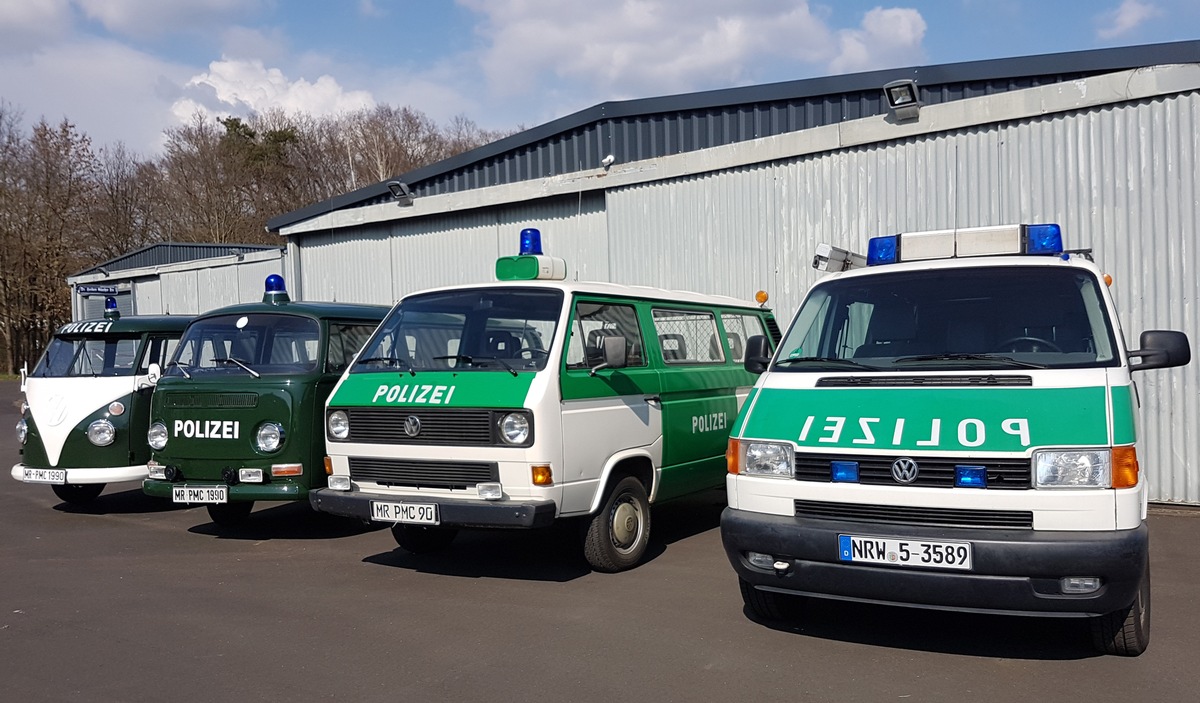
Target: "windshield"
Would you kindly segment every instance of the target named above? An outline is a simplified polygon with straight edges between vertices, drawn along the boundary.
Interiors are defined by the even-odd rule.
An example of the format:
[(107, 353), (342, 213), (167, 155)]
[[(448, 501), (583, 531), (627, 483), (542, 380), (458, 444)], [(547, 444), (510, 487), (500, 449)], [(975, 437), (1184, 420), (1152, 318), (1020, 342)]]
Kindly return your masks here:
[(375, 372), (392, 369), (412, 373), (428, 370), (470, 370), (519, 372), (545, 369), (563, 300), (562, 291), (501, 288), (447, 291), (407, 297), (387, 317), (360, 354), (351, 372)]
[(188, 327), (164, 375), (171, 376), (220, 375), (255, 377), (262, 375), (288, 375), (312, 371), (317, 368), (320, 351), (320, 325), (316, 320), (306, 317), (281, 314), (254, 313), (223, 315), (197, 320)]
[(807, 297), (781, 346), (774, 368), (781, 371), (844, 370), (850, 371), (984, 368), (988, 369), (1057, 368), (1108, 366), (1117, 364), (1116, 345), (1097, 279), (1086, 270), (1065, 268), (1006, 267), (913, 271), (836, 279), (816, 286)]
[(83, 377), (106, 376), (131, 376), (135, 374), (139, 341), (138, 337), (117, 338), (113, 337), (56, 337), (52, 338), (44, 355), (30, 375), (34, 377)]

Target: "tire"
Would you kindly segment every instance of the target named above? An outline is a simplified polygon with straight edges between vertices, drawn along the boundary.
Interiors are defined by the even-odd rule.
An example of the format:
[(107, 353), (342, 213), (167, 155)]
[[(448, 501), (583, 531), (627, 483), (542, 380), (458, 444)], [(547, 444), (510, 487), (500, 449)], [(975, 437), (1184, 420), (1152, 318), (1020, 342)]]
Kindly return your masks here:
[(594, 570), (609, 573), (620, 572), (634, 567), (642, 560), (649, 543), (651, 524), (650, 504), (644, 487), (640, 481), (631, 476), (625, 476), (614, 485), (599, 512), (590, 519), (584, 541), (584, 556)]
[(1134, 600), (1129, 606), (1091, 619), (1092, 634), (1094, 647), (1102, 653), (1131, 657), (1140, 656), (1148, 647), (1150, 636), (1151, 598), (1150, 576), (1147, 568)]
[(765, 591), (757, 589), (746, 580), (739, 578), (739, 586), (744, 604), (757, 619), (771, 621), (782, 621), (798, 619), (802, 615), (803, 609), (807, 599), (803, 596), (787, 595), (771, 591)]
[(212, 522), (220, 527), (235, 527), (245, 524), (254, 506), (254, 501), (237, 501), (220, 504), (210, 504), (206, 506), (207, 511)]
[(413, 554), (430, 554), (443, 551), (449, 547), (457, 535), (458, 530), (454, 528), (430, 527), (397, 524), (392, 526), (391, 531), (394, 539), (401, 548)]
[(101, 494), (105, 487), (103, 483), (96, 484), (74, 484), (52, 485), (52, 490), (57, 497), (64, 502), (71, 505), (85, 505), (93, 501)]

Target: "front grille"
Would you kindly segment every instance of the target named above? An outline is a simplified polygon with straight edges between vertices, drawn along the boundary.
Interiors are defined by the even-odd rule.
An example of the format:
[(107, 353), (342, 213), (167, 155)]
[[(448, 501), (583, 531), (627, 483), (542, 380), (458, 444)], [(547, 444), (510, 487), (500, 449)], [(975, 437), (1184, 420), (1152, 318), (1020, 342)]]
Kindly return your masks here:
[(983, 375), (891, 376), (868, 375), (856, 376), (832, 376), (819, 378), (815, 385), (819, 387), (885, 387), (918, 386), (945, 387), (962, 386), (972, 387), (979, 386), (1032, 386), (1032, 377), (1023, 375), (1015, 376), (1007, 375), (999, 376), (989, 374)]
[(795, 517), (855, 522), (864, 522), (918, 526), (1005, 529), (1033, 529), (1033, 515), (1031, 511), (980, 510), (842, 503), (794, 500)]
[(254, 393), (186, 393), (168, 392), (165, 396), (164, 402), (166, 408), (253, 408), (257, 406), (258, 394)]
[(466, 489), (482, 482), (495, 482), (499, 479), (498, 465), (493, 462), (432, 461), (353, 457), (348, 459), (351, 480), (375, 482), (382, 485), (417, 488)]
[(955, 465), (985, 466), (987, 470), (987, 489), (1027, 489), (1031, 487), (1031, 463), (1029, 458), (980, 458), (911, 456), (919, 464), (919, 476), (913, 483), (901, 484), (892, 477), (891, 466), (893, 461), (903, 455), (858, 455), (796, 454), (795, 459), (795, 479), (804, 481), (827, 482), (832, 480), (830, 462), (835, 461), (856, 461), (859, 465), (859, 480), (861, 484), (922, 487), (954, 488)]
[[(494, 432), (493, 411), (483, 409), (345, 408), (351, 429), (346, 441), (381, 444), (482, 446), (496, 445), (500, 443)], [(405, 433), (405, 422), (410, 415), (420, 419), (420, 432), (415, 438)], [(502, 415), (509, 411), (500, 411)]]

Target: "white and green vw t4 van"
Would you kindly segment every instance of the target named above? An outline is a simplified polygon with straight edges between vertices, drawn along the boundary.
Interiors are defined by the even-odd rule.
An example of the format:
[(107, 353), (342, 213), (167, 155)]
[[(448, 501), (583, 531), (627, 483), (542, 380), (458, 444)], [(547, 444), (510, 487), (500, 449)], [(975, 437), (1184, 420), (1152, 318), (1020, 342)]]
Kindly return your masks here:
[(1191, 347), (1182, 332), (1144, 331), (1137, 351), (1126, 351), (1106, 277), (1084, 252), (1064, 252), (1058, 225), (1023, 225), (902, 234), (871, 239), (866, 257), (825, 247), (813, 264), (834, 272), (813, 286), (772, 359), (760, 340), (751, 340), (747, 368), (763, 372), (732, 432), (729, 449), (728, 506), (722, 517), (721, 537), (750, 612), (772, 619), (794, 609), (800, 595), (947, 609), (1043, 615), (1091, 616), (1096, 646), (1106, 652), (1137, 656), (1148, 646), (1150, 607), (1146, 478), (1139, 465), (1136, 425), (1137, 395), (1130, 372), (1189, 363)]
[(49, 484), (58, 498), (69, 504), (84, 505), (99, 496), (107, 483), (142, 481), (147, 475), (150, 450), (146, 440), (152, 391), (163, 363), (170, 355), (192, 317), (188, 316), (120, 316), (114, 297), (105, 299), (105, 318), (66, 323), (55, 332), (38, 364), (22, 381), (22, 416), (16, 425), (22, 460), (10, 470), (13, 478), (28, 483)]
[(748, 337), (778, 334), (769, 310), (737, 299), (632, 286), (565, 281), (565, 262), (540, 255), (540, 245), (530, 254), (497, 261), (497, 283), (430, 290), (408, 295), (395, 306), (334, 390), (326, 406), (329, 487), (309, 492), (310, 503), (319, 510), (390, 525), (399, 546), (415, 553), (447, 547), (459, 528), (534, 528), (572, 517), (588, 518), (583, 552), (595, 570), (618, 571), (635, 566), (643, 556), (649, 539), (652, 503), (722, 484), (727, 433), (755, 377), (742, 367)]

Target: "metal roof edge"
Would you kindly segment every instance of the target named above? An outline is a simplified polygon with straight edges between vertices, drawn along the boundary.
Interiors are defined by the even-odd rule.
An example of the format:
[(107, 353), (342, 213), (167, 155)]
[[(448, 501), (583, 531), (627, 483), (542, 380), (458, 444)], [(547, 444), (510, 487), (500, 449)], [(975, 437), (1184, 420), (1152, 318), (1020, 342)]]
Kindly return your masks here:
[(281, 245), (271, 245), (199, 242), (157, 242), (133, 250), (86, 268), (68, 277), (72, 278), (93, 273), (100, 273), (99, 269), (156, 248), (164, 247), (179, 248), (206, 247), (227, 247), (231, 249), (237, 249), (251, 251), (263, 251), (273, 249), (281, 249)]

